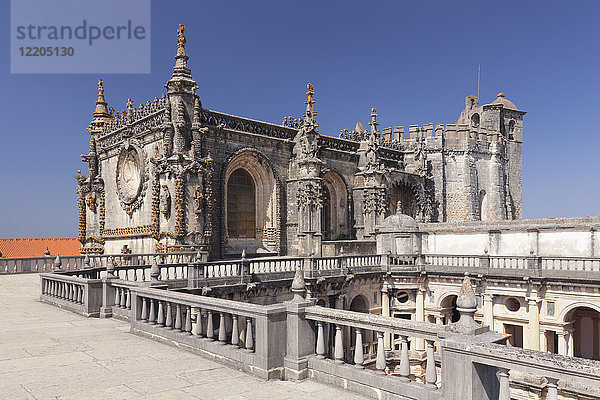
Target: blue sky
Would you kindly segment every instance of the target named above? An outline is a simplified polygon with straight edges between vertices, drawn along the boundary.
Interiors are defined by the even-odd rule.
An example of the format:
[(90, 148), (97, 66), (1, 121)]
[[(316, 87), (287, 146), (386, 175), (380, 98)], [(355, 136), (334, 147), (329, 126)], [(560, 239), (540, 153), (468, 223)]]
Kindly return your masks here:
[(161, 94), (174, 62), (176, 30), (179, 23), (185, 23), (190, 67), (199, 87), (198, 92), (205, 108), (280, 123), (284, 115), (303, 113), (306, 82), (314, 83), (321, 134), (337, 135), (342, 128), (352, 128), (356, 121), (368, 122), (371, 106), (376, 106), (382, 126), (455, 122), (464, 106), (464, 97), (476, 92), (477, 65), (481, 63), (481, 103), (491, 102), (500, 90), (521, 109), (527, 111), (524, 124), (523, 191), (524, 218), (600, 215), (596, 172), (600, 166), (597, 155), (600, 144), (599, 126), (596, 119), (600, 111), (600, 54), (598, 50), (600, 3), (596, 1), (388, 1), (151, 1), (151, 74), (74, 74), (12, 75), (9, 71), (9, 1), (3, 0), (0, 7), (5, 22), (1, 28), (0, 105), (2, 140), (0, 147), (0, 237), (75, 237), (77, 233), (77, 213), (74, 176), (78, 168), (87, 173), (78, 155), (87, 152), (89, 135), (86, 131), (93, 111), (98, 77), (104, 78), (107, 102), (120, 111), (130, 96), (138, 104)]

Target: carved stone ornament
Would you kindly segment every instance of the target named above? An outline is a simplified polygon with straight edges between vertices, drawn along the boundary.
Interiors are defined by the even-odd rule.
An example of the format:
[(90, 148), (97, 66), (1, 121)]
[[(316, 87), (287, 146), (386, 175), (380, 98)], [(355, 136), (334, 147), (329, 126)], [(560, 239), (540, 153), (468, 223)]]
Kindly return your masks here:
[(85, 200), (88, 207), (92, 212), (96, 212), (96, 206), (97, 200), (95, 191), (91, 193), (87, 194), (86, 199), (87, 200)]
[(364, 189), (363, 210), (365, 214), (372, 212), (385, 213), (387, 206), (387, 194), (385, 188), (370, 188)]
[(201, 214), (203, 210), (203, 200), (204, 196), (203, 191), (203, 185), (198, 185), (194, 187), (193, 195), (194, 201), (194, 212), (197, 214)]
[(171, 196), (167, 185), (162, 185), (162, 188), (160, 196), (160, 204), (159, 209), (162, 214), (168, 219), (170, 215), (171, 211)]
[(116, 175), (117, 191), (117, 195), (124, 210), (130, 215), (141, 206), (147, 187), (147, 169), (144, 155), (142, 149), (135, 145), (130, 143), (126, 143), (120, 153), (117, 165)]
[(310, 181), (302, 182), (298, 190), (297, 196), (297, 200), (298, 208), (304, 207), (313, 206), (317, 208), (322, 208), (323, 204), (323, 196), (321, 184), (316, 182)]

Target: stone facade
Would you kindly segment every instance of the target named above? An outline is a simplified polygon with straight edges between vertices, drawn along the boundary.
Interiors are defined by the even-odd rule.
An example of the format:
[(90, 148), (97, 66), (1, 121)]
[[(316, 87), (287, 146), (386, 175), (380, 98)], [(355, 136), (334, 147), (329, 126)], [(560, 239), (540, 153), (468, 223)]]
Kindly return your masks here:
[(305, 112), (301, 118), (286, 117), (281, 126), (204, 109), (189, 67), (185, 46), (184, 26), (180, 26), (175, 67), (162, 97), (136, 107), (130, 98), (125, 111), (117, 112), (108, 108), (101, 82), (91, 125), (89, 153), (81, 157), (88, 164), (89, 176), (78, 174), (79, 239), (87, 253), (149, 252), (191, 248), (208, 251), (212, 259), (237, 254), (321, 255), (323, 240), (373, 240), (377, 226), (401, 204), (403, 212), (422, 222), (521, 219), (521, 157), (523, 114), (502, 94), (491, 104), (479, 106), (477, 97), (469, 96), (457, 124), (409, 126), (409, 137), (403, 137), (404, 127), (378, 129), (376, 109), (372, 109), (369, 130), (358, 122), (352, 131), (342, 130), (338, 138), (318, 133), (314, 108), (314, 89), (309, 85)]

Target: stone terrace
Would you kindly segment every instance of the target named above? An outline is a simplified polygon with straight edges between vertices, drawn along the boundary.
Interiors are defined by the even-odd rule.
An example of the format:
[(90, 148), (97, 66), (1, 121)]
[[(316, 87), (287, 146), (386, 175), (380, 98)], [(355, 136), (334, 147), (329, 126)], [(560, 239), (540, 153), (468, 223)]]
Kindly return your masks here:
[(38, 301), (40, 290), (40, 280), (37, 274), (0, 275), (0, 399), (67, 399), (71, 398), (152, 399), (196, 398), (201, 399), (363, 399), (363, 397), (309, 380), (301, 382), (279, 381), (265, 381), (179, 349), (130, 334), (129, 324), (115, 319), (86, 318)]

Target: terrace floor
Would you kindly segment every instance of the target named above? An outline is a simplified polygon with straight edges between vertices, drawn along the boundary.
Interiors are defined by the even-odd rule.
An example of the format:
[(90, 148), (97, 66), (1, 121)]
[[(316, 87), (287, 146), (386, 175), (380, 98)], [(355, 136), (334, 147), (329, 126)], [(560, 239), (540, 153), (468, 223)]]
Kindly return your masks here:
[(256, 399), (365, 399), (356, 394), (309, 380), (300, 382), (278, 381), (265, 381), (179, 349), (130, 334), (129, 324), (115, 319), (86, 318), (62, 309), (39, 302), (40, 282), (37, 274), (0, 275), (0, 399), (162, 399), (229, 399), (233, 400)]

